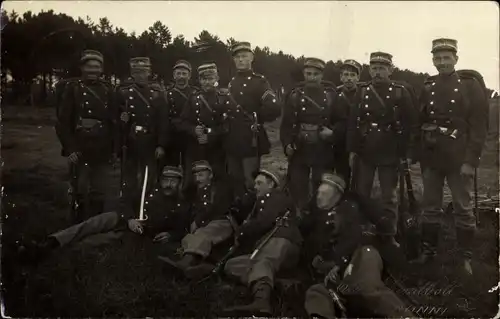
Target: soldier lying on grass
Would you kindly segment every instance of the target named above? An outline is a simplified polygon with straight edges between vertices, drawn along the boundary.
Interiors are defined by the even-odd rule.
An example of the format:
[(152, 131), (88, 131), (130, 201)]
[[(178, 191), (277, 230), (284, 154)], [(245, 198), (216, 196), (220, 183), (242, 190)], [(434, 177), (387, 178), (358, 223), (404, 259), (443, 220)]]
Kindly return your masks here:
[(84, 240), (91, 242), (90, 236), (105, 233), (129, 231), (152, 238), (155, 242), (165, 242), (182, 238), (189, 227), (190, 217), (190, 205), (180, 197), (180, 187), (182, 179), (182, 172), (178, 167), (166, 166), (163, 170), (160, 180), (159, 185), (146, 199), (144, 205), (147, 218), (143, 222), (132, 217), (133, 212), (125, 209), (123, 213), (115, 212), (109, 212), (97, 215), (80, 223), (54, 233), (48, 236), (42, 241), (28, 243), (20, 248), (20, 257), (23, 262), (36, 263), (45, 257), (51, 252), (57, 248), (80, 242)]

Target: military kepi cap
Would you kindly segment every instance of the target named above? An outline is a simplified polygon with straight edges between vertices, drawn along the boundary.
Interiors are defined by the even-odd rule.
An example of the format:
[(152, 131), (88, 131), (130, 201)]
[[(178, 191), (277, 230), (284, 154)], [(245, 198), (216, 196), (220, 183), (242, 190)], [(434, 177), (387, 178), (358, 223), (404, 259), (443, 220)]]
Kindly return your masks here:
[(357, 71), (358, 75), (361, 73), (362, 69), (362, 65), (358, 62), (352, 59), (347, 59), (349, 60), (345, 60), (342, 65), (342, 68), (346, 68), (348, 67), (353, 68)]
[(441, 39), (436, 39), (432, 41), (432, 48), (431, 53), (433, 53), (437, 51), (444, 51), (442, 50), (457, 52), (458, 50), (458, 44), (457, 40), (445, 38), (439, 38)]
[(277, 185), (275, 186), (279, 186), (280, 182), (280, 180), (277, 174), (268, 169), (259, 169), (258, 171), (253, 174), (255, 179), (258, 175), (262, 175), (267, 177), (271, 179)]
[(181, 178), (183, 177), (183, 173), (181, 169), (181, 168), (173, 166), (166, 166), (163, 168), (162, 175), (164, 177), (176, 177)]
[(184, 60), (178, 60), (175, 64), (173, 68), (173, 70), (177, 69), (178, 68), (182, 68), (186, 69), (190, 72), (192, 72), (192, 67), (190, 63), (188, 61)]
[(370, 56), (370, 63), (380, 63), (385, 64), (392, 65), (392, 60), (393, 56), (391, 54), (383, 52), (372, 52)]
[(132, 68), (144, 68), (149, 69), (151, 66), (150, 58), (148, 57), (134, 57), (129, 60), (130, 66)]
[(327, 184), (331, 185), (338, 188), (341, 192), (344, 192), (346, 187), (346, 183), (343, 178), (333, 173), (324, 173), (321, 178), (321, 182)]
[(317, 68), (318, 69), (322, 71), (325, 69), (326, 63), (322, 60), (318, 58), (310, 57), (311, 58), (306, 58), (304, 64), (304, 68), (309, 67)]
[(244, 51), (253, 52), (251, 46), (252, 45), (248, 42), (238, 42), (232, 46), (232, 55), (234, 56), (237, 52)]
[(201, 160), (193, 162), (192, 166), (192, 170), (193, 172), (197, 172), (205, 170), (213, 171), (212, 170), (211, 166), (208, 161), (204, 160)]
[(199, 75), (212, 75), (217, 74), (217, 66), (215, 63), (211, 62), (207, 62), (200, 65), (197, 70)]
[(82, 63), (84, 63), (90, 60), (93, 60), (98, 61), (102, 64), (104, 61), (103, 54), (96, 50), (86, 50), (82, 52), (82, 55), (80, 61)]

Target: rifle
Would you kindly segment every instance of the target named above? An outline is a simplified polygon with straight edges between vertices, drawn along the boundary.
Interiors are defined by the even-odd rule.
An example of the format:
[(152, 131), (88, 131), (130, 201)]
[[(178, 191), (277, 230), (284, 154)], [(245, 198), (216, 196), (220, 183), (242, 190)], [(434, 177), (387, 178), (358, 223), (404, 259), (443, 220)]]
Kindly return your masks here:
[(79, 218), (79, 213), (78, 209), (79, 205), (78, 200), (78, 164), (72, 163), (70, 165), (70, 171), (71, 177), (70, 186), (68, 190), (68, 192), (70, 199), (70, 204), (71, 214), (72, 220), (76, 222)]
[(341, 318), (347, 318), (347, 310), (341, 298), (338, 294), (337, 292), (338, 288), (337, 287), (333, 287), (329, 285), (330, 281), (328, 278), (328, 273), (325, 277), (324, 281), (324, 285), (328, 292), (334, 304), (334, 305), (338, 307), (341, 313), (340, 319)]
[[(120, 199), (123, 199), (124, 193), (125, 184), (124, 179), (125, 166), (127, 158), (127, 142), (128, 138), (127, 129), (127, 124), (129, 123), (123, 123), (122, 128), (122, 143), (121, 150), (120, 173)], [(125, 101), (125, 112), (128, 113), (128, 101)]]
[(283, 216), (276, 219), (276, 224), (275, 226), (258, 245), (251, 255), (249, 260), (253, 260), (261, 250), (280, 228), (284, 226), (287, 227), (287, 223), (288, 217), (290, 213), (290, 210), (287, 210)]
[(479, 214), (478, 207), (478, 183), (477, 168), (475, 168), (474, 171), (474, 181), (473, 179), (474, 187), (474, 209), (473, 209), (476, 221), (476, 225), (479, 226), (480, 224)]
[[(212, 277), (220, 273), (220, 272), (228, 260), (229, 260), (239, 247), (239, 243), (236, 237), (238, 233), (236, 228), (234, 232), (235, 236), (235, 242), (230, 248), (228, 251), (216, 264), (209, 275), (197, 282), (199, 283), (196, 284), (199, 284), (206, 281)], [(248, 223), (253, 216), (254, 214), (257, 203), (256, 199), (255, 202), (251, 211), (243, 222), (242, 225)], [(230, 214), (228, 217), (232, 225), (233, 224), (232, 220), (232, 216)]]
[[(414, 195), (411, 178), (410, 168), (406, 159), (401, 159), (400, 186), (400, 207), (399, 212), (400, 226), (402, 231), (401, 235), (406, 247), (405, 251), (410, 259), (419, 255), (420, 245), (420, 240), (418, 232), (418, 217), (420, 210)], [(404, 198), (404, 187), (406, 186), (408, 199), (408, 205), (406, 205), (406, 198)]]

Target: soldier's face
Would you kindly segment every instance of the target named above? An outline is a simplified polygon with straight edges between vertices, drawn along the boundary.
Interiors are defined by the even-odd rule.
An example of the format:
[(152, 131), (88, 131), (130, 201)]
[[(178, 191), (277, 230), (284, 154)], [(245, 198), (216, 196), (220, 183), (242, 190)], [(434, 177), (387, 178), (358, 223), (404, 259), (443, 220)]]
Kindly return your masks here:
[(270, 192), (273, 188), (275, 183), (271, 180), (262, 175), (258, 175), (255, 179), (254, 189), (255, 189), (257, 197), (261, 197), (265, 195)]
[(175, 82), (177, 86), (181, 87), (185, 87), (188, 83), (189, 80), (191, 76), (191, 74), (189, 71), (189, 70), (182, 68), (178, 68), (173, 71), (173, 77)]
[(213, 175), (211, 171), (207, 170), (202, 170), (194, 173), (195, 183), (197, 184), (198, 188), (202, 188), (206, 186), (211, 182)]
[(213, 74), (215, 75), (211, 75), (201, 76), (199, 79), (200, 85), (203, 91), (210, 91), (214, 90), (217, 86), (219, 78), (218, 75), (217, 75)]
[(341, 82), (349, 89), (354, 88), (358, 82), (359, 81), (359, 77), (358, 73), (353, 70), (348, 69), (344, 69), (341, 73)]
[(304, 75), (304, 79), (307, 84), (314, 85), (320, 84), (322, 79), (323, 79), (323, 72), (320, 70), (316, 68), (310, 67), (306, 67), (303, 72)]
[(329, 184), (324, 183), (319, 186), (317, 193), (316, 200), (317, 207), (320, 209), (329, 209), (333, 207), (338, 203), (342, 196), (342, 193), (335, 187)]
[(388, 82), (392, 73), (392, 67), (388, 65), (379, 63), (372, 63), (374, 64), (370, 64), (369, 70), (371, 78), (372, 78), (373, 82), (377, 83), (382, 82)]
[(162, 177), (160, 183), (163, 193), (167, 196), (172, 196), (178, 192), (180, 184), (180, 179), (176, 177), (172, 177), (170, 176), (168, 177)]
[(440, 74), (447, 74), (451, 73), (455, 70), (455, 66), (458, 61), (458, 57), (454, 52), (448, 51), (438, 51), (434, 53), (433, 54), (433, 63), (436, 68)]
[(233, 57), (234, 62), (237, 69), (238, 70), (246, 70), (251, 69), (252, 64), (253, 60), (253, 53), (246, 51), (241, 51), (236, 53)]
[(83, 77), (91, 79), (96, 79), (102, 74), (103, 70), (102, 65), (99, 61), (93, 60), (89, 60), (84, 63), (81, 68), (82, 73)]
[(137, 82), (144, 83), (142, 82), (147, 82), (149, 78), (151, 75), (151, 71), (150, 69), (142, 68), (131, 68), (131, 75), (133, 79)]

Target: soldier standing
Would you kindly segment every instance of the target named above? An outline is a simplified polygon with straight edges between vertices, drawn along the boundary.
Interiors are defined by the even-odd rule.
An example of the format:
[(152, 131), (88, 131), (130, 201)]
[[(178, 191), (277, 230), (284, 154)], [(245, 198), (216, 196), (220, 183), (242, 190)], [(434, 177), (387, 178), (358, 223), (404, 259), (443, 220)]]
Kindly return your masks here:
[(57, 126), (57, 130), (65, 153), (68, 157), (76, 181), (73, 186), (76, 186), (78, 201), (77, 219), (82, 220), (92, 213), (101, 213), (114, 199), (115, 190), (112, 186), (112, 164), (114, 160), (118, 145), (116, 130), (116, 122), (118, 115), (113, 100), (113, 90), (110, 84), (99, 78), (102, 73), (104, 60), (100, 52), (93, 50), (85, 50), (80, 60), (82, 76), (67, 83), (62, 96)]
[[(178, 130), (187, 136), (186, 160), (186, 164), (192, 165), (193, 161), (203, 160), (207, 160), (210, 164), (214, 172), (214, 179), (223, 179), (225, 176), (225, 153), (223, 147), (223, 140), (225, 131), (224, 122), (225, 111), (229, 102), (227, 90), (221, 90), (217, 88), (219, 78), (216, 63), (205, 63), (198, 67), (199, 80), (202, 88), (191, 95), (182, 113), (178, 122), (174, 122)], [(192, 185), (192, 177), (188, 183)]]
[(123, 173), (124, 191), (125, 198), (132, 201), (134, 208), (140, 195), (146, 165), (148, 168), (148, 186), (152, 187), (156, 183), (157, 161), (164, 156), (167, 144), (169, 124), (168, 117), (168, 110), (158, 85), (154, 85), (148, 82), (151, 72), (150, 58), (145, 57), (136, 57), (129, 60), (133, 82), (126, 83), (119, 88), (117, 94), (117, 103), (121, 113), (122, 129), (122, 141), (126, 146), (125, 160)]
[(229, 131), (225, 142), (228, 158), (228, 172), (233, 182), (233, 188), (236, 196), (243, 196), (246, 190), (252, 188), (254, 180), (252, 174), (259, 170), (261, 156), (270, 153), (270, 142), (263, 124), (277, 119), (281, 113), (281, 107), (275, 94), (264, 76), (252, 71), (253, 53), (249, 42), (241, 42), (234, 45), (232, 49), (232, 54), (237, 70), (237, 74), (229, 83), (230, 98), (233, 106), (228, 110), (228, 119)]
[[(168, 104), (170, 115), (170, 121), (173, 122), (179, 120), (181, 114), (190, 97), (196, 90), (196, 88), (190, 85), (189, 81), (191, 77), (192, 67), (188, 61), (180, 60), (175, 63), (173, 70), (174, 85), (166, 89), (166, 99)], [(174, 126), (171, 126), (170, 135), (177, 138), (172, 139), (166, 151), (166, 158), (165, 160), (168, 165), (177, 166), (182, 165), (184, 170), (184, 175), (189, 179), (185, 179), (185, 181), (191, 180), (188, 173), (191, 164), (186, 164), (186, 158), (185, 154), (186, 150), (185, 144), (186, 138), (185, 134), (176, 130)]]
[(476, 222), (473, 211), (471, 197), (474, 171), (479, 165), (481, 153), (486, 139), (488, 118), (488, 103), (479, 82), (474, 78), (455, 70), (455, 66), (458, 60), (457, 51), (457, 41), (452, 39), (437, 39), (432, 42), (433, 63), (440, 74), (428, 78), (420, 99), (421, 111), (420, 115), (422, 138), (422, 155), (420, 160), (423, 165), (423, 184), (424, 188), (423, 203), (422, 228), (423, 253), (418, 261), (425, 262), (435, 257), (442, 213), (443, 187), (445, 178), (452, 193), (458, 245), (463, 255), (465, 270), (472, 275), (471, 263), (473, 239), (475, 234)]
[(339, 109), (333, 104), (335, 97), (335, 90), (332, 84), (322, 81), (325, 62), (316, 58), (307, 58), (304, 64), (304, 75), (305, 81), (292, 90), (286, 104), (280, 130), (280, 137), (285, 153), (289, 161), (289, 173), (291, 194), (297, 202), (300, 208), (304, 208), (310, 200), (309, 184), (312, 180), (312, 190), (317, 189), (323, 172), (333, 168), (333, 162), (334, 148), (345, 139), (347, 120), (347, 108)]
[[(387, 210), (391, 212), (392, 230), (394, 236), (397, 231), (397, 201), (396, 190), (398, 183), (398, 167), (401, 159), (412, 157), (411, 135), (416, 124), (416, 116), (409, 93), (403, 86), (390, 80), (390, 76), (393, 70), (392, 55), (381, 52), (375, 52), (370, 55), (370, 74), (372, 78), (370, 82), (360, 85), (356, 100), (356, 106), (352, 108), (349, 117), (349, 124), (347, 136), (347, 147), (350, 154), (350, 165), (352, 169), (356, 170), (355, 177), (356, 190), (363, 196), (371, 196), (375, 172), (377, 171), (380, 184), (382, 200)], [(411, 164), (411, 159), (407, 160)]]
[(312, 286), (307, 290), (305, 297), (305, 308), (310, 318), (340, 318), (335, 309), (335, 304), (329, 292), (330, 288), (346, 300), (345, 307), (350, 317), (368, 317), (386, 318), (415, 317), (393, 291), (384, 284), (382, 275), (390, 268), (401, 269), (404, 258), (391, 241), (392, 224), (386, 217), (384, 207), (367, 197), (351, 192), (345, 192), (346, 182), (338, 175), (328, 173), (323, 175), (316, 199), (314, 207), (302, 220), (301, 227), (305, 239), (304, 246), (308, 263), (312, 266), (314, 277), (318, 276), (319, 283)]
[[(341, 67), (340, 79), (343, 84), (337, 87), (337, 94), (334, 104), (338, 109), (347, 110), (348, 114), (350, 110), (357, 106), (355, 100), (358, 89), (358, 84), (363, 66), (358, 62), (349, 58), (348, 60), (344, 61)], [(336, 173), (342, 176), (346, 182), (348, 190), (350, 187), (351, 171), (349, 165), (349, 155), (346, 148), (345, 139), (334, 148), (335, 168)]]

